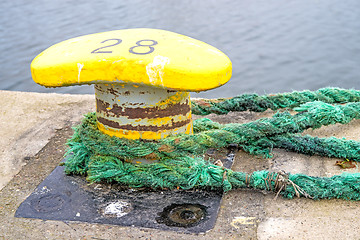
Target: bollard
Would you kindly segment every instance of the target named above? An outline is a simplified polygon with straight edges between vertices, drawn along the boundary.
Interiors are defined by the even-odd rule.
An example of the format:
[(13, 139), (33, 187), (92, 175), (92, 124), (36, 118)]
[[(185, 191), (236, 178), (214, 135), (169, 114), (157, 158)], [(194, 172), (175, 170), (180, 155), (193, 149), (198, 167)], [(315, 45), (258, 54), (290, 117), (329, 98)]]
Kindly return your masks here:
[(149, 29), (127, 29), (88, 35), (70, 39), (52, 46), (44, 51), (35, 58), (31, 65), (32, 76), (35, 82), (46, 87), (57, 87), (90, 84), (95, 84), (97, 125), (100, 131), (111, 136), (123, 137), (130, 139), (141, 139), (154, 140), (181, 133), (192, 134), (192, 125), (189, 92), (199, 92), (215, 88), (224, 84), (231, 78), (232, 70), (231, 62), (227, 56), (219, 50), (207, 44), (189, 37), (163, 30)]

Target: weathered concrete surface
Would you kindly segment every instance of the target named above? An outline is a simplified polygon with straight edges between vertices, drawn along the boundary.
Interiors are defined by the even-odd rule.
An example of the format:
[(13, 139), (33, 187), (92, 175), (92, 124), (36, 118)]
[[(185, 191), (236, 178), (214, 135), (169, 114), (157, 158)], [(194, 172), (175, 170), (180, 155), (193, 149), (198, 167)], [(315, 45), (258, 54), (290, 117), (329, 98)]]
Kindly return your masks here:
[[(244, 190), (238, 190), (227, 193), (224, 197), (216, 225), (212, 230), (204, 234), (184, 234), (151, 229), (71, 222), (47, 221), (32, 219), (15, 218), (14, 214), (19, 205), (30, 195), (35, 188), (57, 165), (61, 161), (65, 148), (63, 144), (72, 133), (71, 126), (78, 121), (83, 113), (94, 109), (93, 96), (84, 96), (8, 92), (0, 91), (0, 97), (5, 104), (1, 105), (1, 129), (2, 138), (0, 143), (1, 163), (1, 169), (8, 165), (15, 166), (21, 171), (0, 191), (0, 239), (340, 239), (360, 239), (360, 202), (353, 202), (338, 200), (329, 200), (315, 201), (308, 199), (299, 199), (287, 200), (280, 198), (274, 201), (274, 193), (266, 194), (260, 191)], [(293, 173), (302, 173), (319, 176), (329, 176), (347, 171), (358, 173), (359, 169), (342, 170), (334, 164), (336, 159), (301, 155), (275, 149), (273, 159), (264, 159), (239, 152), (236, 156), (233, 170), (250, 172), (256, 170), (266, 169), (291, 171)], [(308, 134), (326, 137), (330, 136), (345, 137), (349, 139), (360, 140), (360, 121), (356, 120), (347, 125), (336, 125), (307, 132)], [(210, 118), (220, 122), (248, 122), (264, 116), (272, 116), (272, 111), (264, 113), (231, 113), (226, 116), (219, 116), (211, 115)], [(6, 176), (9, 180), (16, 171), (8, 171)]]
[(79, 120), (82, 115), (95, 107), (94, 96), (86, 95), (70, 95), (50, 94), (28, 93), (4, 91), (0, 91), (0, 160), (0, 189), (19, 171), (29, 157), (33, 156), (43, 148), (51, 137), (53, 137), (56, 129), (60, 129)]

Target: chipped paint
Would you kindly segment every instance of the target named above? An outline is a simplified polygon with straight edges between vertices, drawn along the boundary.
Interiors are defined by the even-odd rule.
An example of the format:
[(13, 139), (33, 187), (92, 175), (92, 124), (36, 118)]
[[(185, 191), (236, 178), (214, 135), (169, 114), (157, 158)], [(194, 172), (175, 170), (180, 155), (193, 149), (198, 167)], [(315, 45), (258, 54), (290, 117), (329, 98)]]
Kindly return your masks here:
[(193, 129), (192, 125), (190, 101), (190, 97), (189, 93), (150, 87), (146, 86), (137, 86), (127, 85), (123, 86), (110, 84), (97, 84), (95, 87), (96, 103), (97, 121), (99, 130), (107, 135), (131, 139), (143, 139), (154, 140), (163, 138), (167, 136), (181, 133), (192, 134)]
[(128, 202), (122, 201), (117, 201), (111, 203), (105, 207), (104, 212), (105, 215), (114, 215), (118, 218), (122, 217), (128, 214), (129, 213), (129, 209), (131, 206)]
[(237, 229), (238, 229), (242, 226), (240, 225), (254, 225), (258, 223), (258, 221), (256, 217), (249, 217), (241, 216), (239, 217), (235, 217), (230, 224), (232, 226)]
[(182, 127), (172, 129), (172, 131), (165, 130), (153, 131), (137, 131), (131, 130), (115, 129), (108, 126), (104, 126), (101, 122), (97, 122), (97, 126), (100, 131), (110, 136), (114, 136), (122, 138), (135, 139), (143, 139), (154, 140), (164, 138), (170, 135), (179, 134), (179, 133), (192, 134), (193, 130), (193, 127), (191, 123)]
[(175, 104), (181, 101), (183, 100), (181, 99), (185, 99), (189, 97), (189, 93), (187, 92), (181, 92), (179, 91), (165, 99), (157, 103), (156, 106), (166, 106), (170, 104)]
[[(160, 85), (164, 87), (163, 80), (164, 71), (165, 65), (170, 63), (170, 59), (167, 57), (161, 56), (159, 55), (154, 57), (153, 62), (149, 63), (146, 67), (146, 72), (149, 78), (150, 83), (154, 85)], [(160, 80), (160, 84), (159, 82)]]
[(80, 81), (80, 77), (81, 71), (84, 66), (84, 64), (78, 63), (77, 62), (78, 70), (78, 83), (82, 82)]
[(96, 100), (96, 106), (97, 112), (103, 115), (108, 118), (114, 118), (127, 117), (123, 120), (132, 119), (140, 119), (138, 118), (147, 119), (162, 118), (172, 116), (183, 116), (187, 115), (190, 111), (190, 106), (187, 101), (183, 102), (178, 102), (171, 104), (159, 107), (160, 106), (154, 106), (144, 103), (136, 103), (137, 106), (128, 107), (132, 104), (124, 105), (120, 98), (116, 100), (121, 103), (117, 103), (115, 98), (112, 102), (105, 101), (98, 98), (101, 96), (96, 95), (99, 96)]

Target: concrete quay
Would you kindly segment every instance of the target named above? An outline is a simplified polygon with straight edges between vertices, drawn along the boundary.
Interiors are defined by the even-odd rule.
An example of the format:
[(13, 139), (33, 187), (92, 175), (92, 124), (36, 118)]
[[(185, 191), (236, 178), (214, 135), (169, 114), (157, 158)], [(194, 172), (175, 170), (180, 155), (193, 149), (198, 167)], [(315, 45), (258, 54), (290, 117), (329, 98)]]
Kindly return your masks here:
[[(145, 228), (127, 227), (79, 222), (68, 222), (21, 218), (15, 218), (14, 214), (18, 207), (51, 172), (61, 161), (66, 148), (64, 144), (72, 132), (71, 127), (79, 122), (83, 114), (95, 110), (94, 95), (76, 95), (32, 93), (0, 91), (0, 239), (166, 239), (276, 239), (360, 239), (360, 202), (337, 200), (326, 200), (316, 201), (304, 198), (289, 200), (280, 197), (274, 200), (275, 194), (251, 190), (237, 190), (229, 192), (224, 195), (219, 214), (214, 229), (202, 234), (189, 234)], [(265, 169), (276, 171), (283, 170), (293, 173), (303, 173), (315, 176), (330, 176), (344, 172), (359, 172), (359, 167), (344, 170), (335, 165), (336, 159), (298, 154), (275, 149), (273, 159), (265, 159), (252, 156), (241, 151), (236, 154), (233, 170), (248, 172)], [(346, 125), (338, 124), (314, 130), (307, 130), (307, 134), (322, 137), (342, 137), (360, 141), (360, 120), (355, 120)], [(230, 113), (224, 116), (211, 115), (206, 117), (223, 123), (234, 122), (243, 123), (263, 117), (271, 116), (274, 112), (268, 111), (264, 113), (243, 112), (239, 113)]]

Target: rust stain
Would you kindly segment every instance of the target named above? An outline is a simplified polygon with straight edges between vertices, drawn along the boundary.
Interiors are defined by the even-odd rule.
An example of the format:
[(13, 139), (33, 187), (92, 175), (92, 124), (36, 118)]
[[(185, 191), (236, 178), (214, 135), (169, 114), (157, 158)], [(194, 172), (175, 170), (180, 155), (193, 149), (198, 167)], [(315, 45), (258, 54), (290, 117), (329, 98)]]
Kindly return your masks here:
[(112, 88), (110, 88), (108, 89), (109, 93), (110, 93), (116, 97), (119, 97), (117, 96), (121, 95), (121, 93)]
[(191, 119), (188, 119), (183, 121), (175, 122), (174, 123), (173, 119), (171, 124), (162, 125), (160, 126), (146, 125), (142, 125), (134, 126), (130, 124), (125, 125), (121, 125), (120, 123), (109, 120), (105, 118), (99, 117), (97, 117), (97, 120), (104, 125), (117, 129), (129, 130), (138, 131), (149, 131), (156, 132), (162, 130), (170, 130), (184, 126), (190, 123)]
[(108, 111), (110, 104), (99, 99), (96, 99), (97, 104), (97, 111), (102, 113), (109, 117), (113, 117), (126, 116), (130, 119), (147, 118), (157, 118), (173, 116), (180, 115), (186, 115), (190, 110), (190, 106), (187, 102), (182, 104), (178, 103), (176, 104), (168, 105), (165, 109), (157, 107), (149, 108), (126, 108), (116, 104), (113, 104), (112, 108)]
[(115, 96), (115, 97), (119, 97), (117, 96), (121, 95), (121, 93), (113, 88), (108, 88), (105, 90), (100, 87), (96, 85), (95, 84), (95, 89), (99, 91), (105, 93), (103, 92), (107, 92)]
[(147, 155), (143, 156), (147, 159), (152, 160), (159, 160), (160, 158), (157, 154), (153, 152), (154, 153), (151, 153)]
[(99, 112), (105, 112), (109, 111), (106, 109), (109, 108), (110, 104), (101, 100), (97, 98), (96, 99), (96, 111)]
[(173, 147), (168, 145), (164, 145), (166, 144), (162, 145), (158, 148), (159, 153), (160, 152), (165, 152), (169, 153), (174, 151)]

